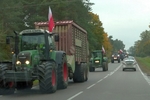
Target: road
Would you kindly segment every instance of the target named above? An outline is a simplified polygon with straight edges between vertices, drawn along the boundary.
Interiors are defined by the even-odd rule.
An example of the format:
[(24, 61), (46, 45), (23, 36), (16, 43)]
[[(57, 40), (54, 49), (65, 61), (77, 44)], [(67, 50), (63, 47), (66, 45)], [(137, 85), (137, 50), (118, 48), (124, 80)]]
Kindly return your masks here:
[(89, 75), (89, 79), (87, 82), (81, 83), (73, 83), (70, 79), (69, 84), (69, 85), (67, 89), (59, 90), (56, 91), (56, 93), (50, 94), (40, 94), (39, 89), (38, 91), (38, 86), (33, 88), (31, 91), (16, 92), (15, 94), (6, 96), (0, 95), (0, 100), (50, 100), (48, 99), (53, 100), (150, 100), (150, 79), (142, 73), (138, 65), (137, 66), (137, 71), (122, 71), (121, 63), (117, 64), (119, 63), (116, 62), (112, 64), (110, 62), (109, 66), (109, 70), (105, 72), (102, 72), (102, 69), (96, 69), (96, 71), (94, 72), (90, 72)]

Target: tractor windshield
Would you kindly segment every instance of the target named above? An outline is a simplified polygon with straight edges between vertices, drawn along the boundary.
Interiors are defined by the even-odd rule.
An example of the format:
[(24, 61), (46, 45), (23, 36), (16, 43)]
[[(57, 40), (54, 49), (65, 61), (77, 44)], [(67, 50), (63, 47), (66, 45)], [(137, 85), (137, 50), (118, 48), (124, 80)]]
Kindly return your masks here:
[(95, 58), (96, 57), (100, 57), (101, 56), (101, 52), (92, 52), (93, 57)]
[(27, 50), (37, 50), (39, 48), (44, 48), (45, 46), (45, 41), (44, 34), (35, 34), (31, 35), (30, 33), (30, 35), (26, 34), (24, 35), (22, 35), (21, 42), (21, 49), (22, 51)]

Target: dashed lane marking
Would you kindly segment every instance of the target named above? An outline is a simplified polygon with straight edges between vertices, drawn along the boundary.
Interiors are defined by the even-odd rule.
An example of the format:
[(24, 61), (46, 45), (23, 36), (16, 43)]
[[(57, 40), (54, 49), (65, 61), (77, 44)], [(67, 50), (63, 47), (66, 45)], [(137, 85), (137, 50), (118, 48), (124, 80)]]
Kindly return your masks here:
[(66, 100), (71, 100), (79, 95), (83, 93), (83, 91), (82, 91), (78, 93)]
[(93, 84), (90, 86), (86, 88), (89, 89), (95, 85), (97, 84)]

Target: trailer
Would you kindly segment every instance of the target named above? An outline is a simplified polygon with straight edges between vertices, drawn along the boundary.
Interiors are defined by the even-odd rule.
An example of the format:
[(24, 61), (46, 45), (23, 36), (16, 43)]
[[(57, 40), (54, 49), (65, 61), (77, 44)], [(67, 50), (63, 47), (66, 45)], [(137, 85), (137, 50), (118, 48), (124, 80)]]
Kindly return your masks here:
[[(71, 80), (72, 78), (74, 82), (83, 82), (88, 80), (88, 72), (89, 50), (88, 45), (87, 34), (86, 30), (85, 30), (74, 22), (73, 20), (69, 20), (67, 21), (59, 21), (55, 22), (55, 29), (54, 27), (53, 33), (55, 33), (59, 34), (59, 42), (56, 42), (56, 50), (61, 50), (66, 52), (67, 61), (68, 71), (68, 76)], [(48, 30), (48, 22), (35, 22), (35, 29), (41, 29)]]

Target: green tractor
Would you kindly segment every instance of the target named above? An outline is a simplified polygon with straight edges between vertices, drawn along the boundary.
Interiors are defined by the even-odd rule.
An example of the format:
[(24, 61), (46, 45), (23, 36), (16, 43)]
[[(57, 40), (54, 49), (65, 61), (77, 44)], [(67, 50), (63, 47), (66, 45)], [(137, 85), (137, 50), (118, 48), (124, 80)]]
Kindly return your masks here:
[(39, 87), (41, 92), (44, 93), (53, 93), (58, 89), (63, 89), (67, 88), (68, 84), (68, 69), (67, 64), (66, 53), (63, 51), (56, 51), (55, 42), (59, 41), (59, 37), (58, 35), (42, 29), (29, 29), (19, 32), (21, 33), (13, 32), (16, 34), (13, 36), (7, 36), (6, 41), (7, 44), (10, 44), (10, 40), (12, 37), (15, 41), (15, 47), (14, 54), (12, 58), (12, 61), (2, 61), (0, 64), (0, 95), (9, 94), (10, 94), (14, 93), (15, 89), (19, 90), (30, 89), (33, 87), (33, 82), (36, 80), (40, 81), (39, 82)]
[(95, 68), (102, 68), (104, 72), (105, 71), (108, 71), (108, 61), (107, 57), (105, 57), (102, 50), (94, 50), (92, 53), (92, 57), (90, 58), (89, 69), (90, 72), (94, 72), (95, 70)]

